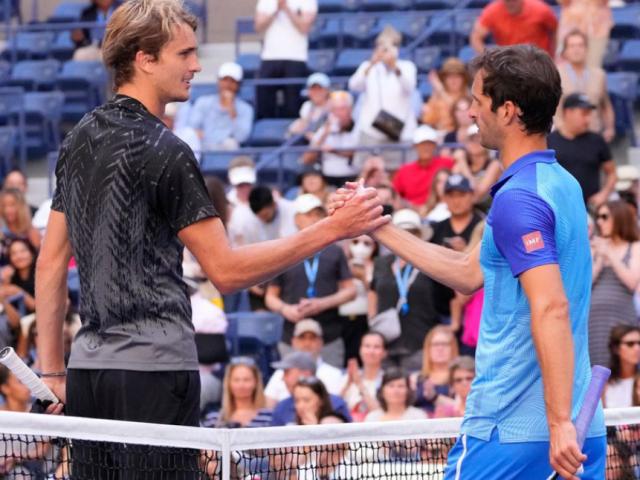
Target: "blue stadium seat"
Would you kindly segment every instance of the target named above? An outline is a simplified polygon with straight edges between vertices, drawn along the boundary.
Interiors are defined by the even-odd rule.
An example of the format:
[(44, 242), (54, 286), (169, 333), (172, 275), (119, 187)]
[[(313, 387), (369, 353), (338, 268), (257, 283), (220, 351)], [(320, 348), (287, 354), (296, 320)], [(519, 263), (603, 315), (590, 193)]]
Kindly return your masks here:
[(0, 60), (0, 85), (3, 85), (9, 78), (10, 77), (11, 65), (10, 63), (2, 60)]
[(447, 56), (451, 56), (456, 54), (459, 47), (468, 43), (469, 35), (473, 26), (474, 19), (469, 15), (464, 15), (460, 14), (453, 16), (446, 12), (438, 12), (431, 17), (429, 25), (431, 29), (433, 25), (433, 31), (428, 37), (428, 44), (434, 46), (439, 46), (445, 51)]
[(367, 60), (371, 57), (372, 51), (371, 49), (345, 49), (339, 53), (333, 72), (334, 75), (352, 75), (361, 63)]
[[(11, 19), (17, 18), (20, 23), (22, 23), (22, 19), (20, 7), (20, 0), (9, 0), (8, 4), (5, 0), (0, 1), (0, 22), (5, 22), (8, 24)], [(8, 6), (8, 9), (4, 8)]]
[(615, 39), (636, 39), (640, 38), (640, 6), (634, 4), (623, 7), (612, 9), (614, 24), (610, 36)]
[(616, 132), (620, 134), (629, 134), (632, 146), (637, 146), (637, 141), (634, 126), (633, 104), (638, 95), (638, 75), (634, 73), (626, 72), (607, 73), (607, 87), (615, 110)]
[(260, 65), (260, 55), (253, 53), (249, 53), (247, 54), (242, 54), (237, 57), (235, 61), (243, 68), (244, 78), (255, 78), (259, 69)]
[(45, 32), (19, 32), (8, 41), (7, 48), (2, 54), (4, 58), (13, 60), (44, 59), (49, 55), (49, 51), (55, 37), (55, 33), (50, 31)]
[(208, 95), (217, 94), (218, 88), (216, 83), (192, 83), (190, 91), (190, 102), (195, 103), (197, 99), (204, 95)]
[(68, 31), (62, 31), (57, 34), (53, 43), (49, 51), (50, 56), (55, 59), (61, 61), (66, 61), (71, 60), (75, 51), (76, 47), (75, 43), (71, 40), (71, 33)]
[(291, 122), (291, 119), (262, 119), (255, 122), (251, 135), (247, 143), (249, 146), (258, 147), (262, 147), (277, 146), (283, 143), (287, 129)]
[(413, 8), (420, 10), (440, 10), (447, 9), (451, 8), (455, 6), (455, 0), (414, 0), (413, 4)]
[(333, 13), (351, 11), (355, 11), (359, 8), (360, 4), (360, 0), (318, 0), (318, 7), (320, 13)]
[(333, 70), (336, 58), (335, 51), (330, 49), (322, 49), (318, 50), (309, 50), (307, 64), (310, 71), (317, 72), (329, 73)]
[(425, 47), (417, 48), (414, 52), (413, 61), (420, 72), (426, 73), (433, 69), (439, 68), (441, 61), (441, 48), (433, 46), (435, 47)]
[(424, 30), (428, 22), (428, 16), (426, 15), (413, 13), (409, 14), (399, 13), (401, 14), (380, 18), (376, 30), (376, 34), (380, 33), (386, 25), (390, 25), (403, 35), (403, 44), (406, 45), (419, 36)]
[(227, 172), (230, 161), (238, 155), (232, 152), (231, 153), (219, 152), (203, 152), (200, 165), (203, 174), (215, 176), (227, 183), (228, 179)]
[(96, 61), (68, 61), (63, 64), (62, 70), (58, 75), (56, 83), (57, 89), (64, 93), (65, 99), (63, 110), (63, 118), (66, 120), (77, 121), (86, 113), (99, 105), (103, 102), (107, 84), (107, 72), (102, 62)]
[(618, 56), (618, 66), (620, 70), (625, 71), (640, 72), (640, 40), (627, 40), (624, 44)]
[(603, 68), (608, 71), (613, 71), (617, 70), (618, 64), (618, 56), (620, 51), (621, 41), (616, 39), (609, 39), (604, 56), (603, 61)]
[(376, 12), (387, 11), (391, 11), (406, 10), (412, 6), (412, 0), (361, 0), (360, 9), (364, 11), (372, 11)]
[(62, 118), (62, 110), (65, 98), (63, 92), (54, 91), (50, 92), (27, 92), (24, 98), (26, 143), (29, 150), (34, 150), (39, 153), (44, 153), (53, 150), (58, 150), (60, 143), (60, 122)]
[(17, 130), (13, 127), (6, 126), (4, 127), (0, 127), (0, 157), (2, 172), (0, 172), (3, 178), (7, 172), (11, 170), (13, 163), (14, 153), (17, 137)]
[(49, 90), (53, 88), (61, 64), (56, 60), (49, 59), (47, 60), (27, 60), (16, 63), (14, 66), (9, 79), (8, 84), (12, 86), (20, 86), (28, 90)]
[(243, 100), (251, 104), (255, 110), (256, 102), (256, 90), (255, 86), (247, 83), (243, 83), (245, 84), (241, 84), (240, 89), (238, 93), (238, 97)]
[(418, 84), (418, 90), (424, 102), (425, 102), (431, 97), (432, 93), (432, 87), (430, 82), (426, 80), (421, 80)]
[(284, 191), (286, 187), (295, 184), (300, 172), (300, 165), (299, 160), (300, 154), (296, 153), (282, 153), (281, 160), (270, 153), (266, 154), (262, 154), (259, 158), (257, 173), (258, 183), (262, 184), (277, 185)]
[(475, 51), (470, 45), (466, 45), (460, 49), (457, 56), (462, 61), (466, 64), (470, 62), (476, 55)]
[(377, 21), (377, 17), (373, 15), (361, 14), (355, 15), (344, 15), (339, 18), (332, 18), (327, 21), (318, 36), (318, 44), (324, 47), (370, 47), (375, 34), (375, 28)]
[(58, 4), (49, 18), (47, 22), (72, 22), (79, 21), (83, 10), (89, 6), (89, 2), (63, 2)]
[(280, 315), (268, 312), (240, 312), (227, 314), (228, 326), (226, 336), (231, 346), (231, 352), (233, 356), (244, 355), (255, 357), (265, 379), (272, 373), (271, 363), (278, 359), (277, 344), (281, 339), (283, 330), (284, 320)]
[(201, 24), (201, 29), (203, 33), (203, 39), (205, 43), (207, 42), (208, 22), (208, 17), (207, 0), (185, 0), (185, 5), (188, 10), (197, 17)]
[(24, 168), (26, 164), (26, 150), (25, 119), (24, 90), (19, 87), (0, 87), (0, 125), (15, 127), (18, 133), (19, 139), (19, 152), (21, 163), (21, 168)]

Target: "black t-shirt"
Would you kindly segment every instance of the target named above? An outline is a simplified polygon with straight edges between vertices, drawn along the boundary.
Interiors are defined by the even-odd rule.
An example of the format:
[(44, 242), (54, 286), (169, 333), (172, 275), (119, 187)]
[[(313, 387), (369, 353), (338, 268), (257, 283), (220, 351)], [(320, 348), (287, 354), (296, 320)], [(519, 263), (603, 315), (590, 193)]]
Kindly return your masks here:
[[(458, 233), (454, 232), (449, 219), (444, 220), (433, 224), (433, 234), (430, 240), (433, 243), (444, 246), (448, 246), (445, 240), (455, 236), (461, 236), (468, 244), (471, 238), (473, 231), (476, 226), (484, 217), (478, 213), (474, 211), (472, 218), (468, 226), (462, 232)], [(434, 282), (434, 300), (436, 311), (441, 315), (446, 316), (450, 316), (450, 301), (455, 297), (455, 292), (448, 287), (438, 282)]]
[(78, 267), (82, 300), (80, 310), (83, 325), (74, 341), (69, 366), (73, 368), (109, 368), (148, 371), (177, 370), (197, 370), (198, 366), (191, 317), (190, 299), (182, 279), (182, 244), (176, 235), (180, 230), (200, 220), (218, 215), (208, 196), (202, 176), (190, 148), (175, 136), (137, 100), (119, 94), (111, 101), (87, 114), (65, 139), (56, 169), (57, 183), (52, 209), (64, 213), (71, 245)]
[[(401, 336), (388, 347), (393, 350), (406, 349), (408, 353), (414, 353), (422, 348), (425, 335), (434, 326), (438, 324), (438, 320), (433, 302), (433, 280), (419, 272), (408, 291), (407, 300), (410, 309), (406, 315), (400, 314)], [(392, 269), (392, 264), (396, 260), (396, 256), (392, 254), (380, 257), (375, 260), (372, 280), (370, 288), (375, 291), (378, 297), (377, 313), (396, 307), (400, 296), (395, 276)]]
[[(342, 249), (335, 245), (330, 245), (320, 253), (317, 276), (315, 284), (315, 291), (316, 299), (337, 293), (340, 281), (352, 278), (346, 257)], [(272, 283), (280, 288), (280, 297), (285, 303), (294, 304), (307, 297), (307, 290), (309, 286), (309, 281), (305, 272), (304, 263), (299, 263), (275, 278)], [(335, 340), (341, 336), (342, 322), (337, 308), (322, 312), (313, 318), (321, 324), (323, 331), (323, 338), (325, 343)], [(294, 323), (285, 320), (282, 341), (290, 345), (294, 327)]]
[(548, 147), (556, 151), (556, 158), (563, 167), (576, 178), (582, 189), (586, 204), (589, 198), (600, 190), (600, 173), (602, 164), (612, 159), (609, 147), (601, 135), (591, 132), (585, 133), (573, 139), (564, 138), (557, 129), (548, 136)]

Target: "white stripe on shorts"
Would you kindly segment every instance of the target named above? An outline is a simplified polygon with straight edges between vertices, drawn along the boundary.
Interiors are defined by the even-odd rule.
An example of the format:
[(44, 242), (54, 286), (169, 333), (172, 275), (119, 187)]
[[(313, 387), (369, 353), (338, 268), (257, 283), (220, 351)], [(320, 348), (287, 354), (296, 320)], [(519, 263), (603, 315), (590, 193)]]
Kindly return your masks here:
[(463, 460), (466, 455), (467, 451), (467, 436), (468, 435), (464, 434), (462, 436), (462, 440), (463, 450), (458, 461), (456, 465), (456, 475), (454, 480), (460, 480), (461, 470), (461, 465)]

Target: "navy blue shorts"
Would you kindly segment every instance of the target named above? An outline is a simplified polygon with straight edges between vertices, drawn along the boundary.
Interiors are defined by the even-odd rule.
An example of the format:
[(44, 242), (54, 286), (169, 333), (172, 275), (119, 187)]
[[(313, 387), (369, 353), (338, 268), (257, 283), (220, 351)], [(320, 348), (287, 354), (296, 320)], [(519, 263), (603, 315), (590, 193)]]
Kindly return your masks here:
[[(496, 479), (505, 480), (511, 479), (526, 480), (547, 480), (553, 472), (549, 460), (549, 442), (535, 442), (499, 443), (498, 432), (495, 428), (489, 442), (465, 435), (461, 436), (449, 453), (445, 476), (445, 480), (492, 480)], [(606, 450), (607, 446), (606, 436), (587, 439), (583, 448), (583, 453), (588, 456), (584, 466), (584, 473), (577, 475), (583, 480), (601, 480), (605, 479)]]

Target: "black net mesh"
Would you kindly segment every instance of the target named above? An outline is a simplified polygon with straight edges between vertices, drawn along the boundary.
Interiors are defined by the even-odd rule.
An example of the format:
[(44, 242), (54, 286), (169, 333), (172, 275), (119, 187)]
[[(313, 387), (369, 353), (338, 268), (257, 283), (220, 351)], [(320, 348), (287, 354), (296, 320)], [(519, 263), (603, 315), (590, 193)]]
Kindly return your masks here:
[[(0, 479), (18, 479), (147, 480), (189, 480), (222, 478), (222, 454), (218, 451), (64, 439), (38, 436), (0, 434)], [(298, 480), (351, 479), (355, 480), (408, 479), (442, 479), (448, 453), (455, 441), (455, 437), (432, 439), (412, 439), (392, 441), (351, 442), (297, 447), (231, 450), (229, 462), (231, 479), (254, 480)], [(607, 428), (608, 443), (606, 480), (640, 479), (640, 424), (631, 424)], [(265, 445), (269, 444), (269, 437), (265, 434)]]

